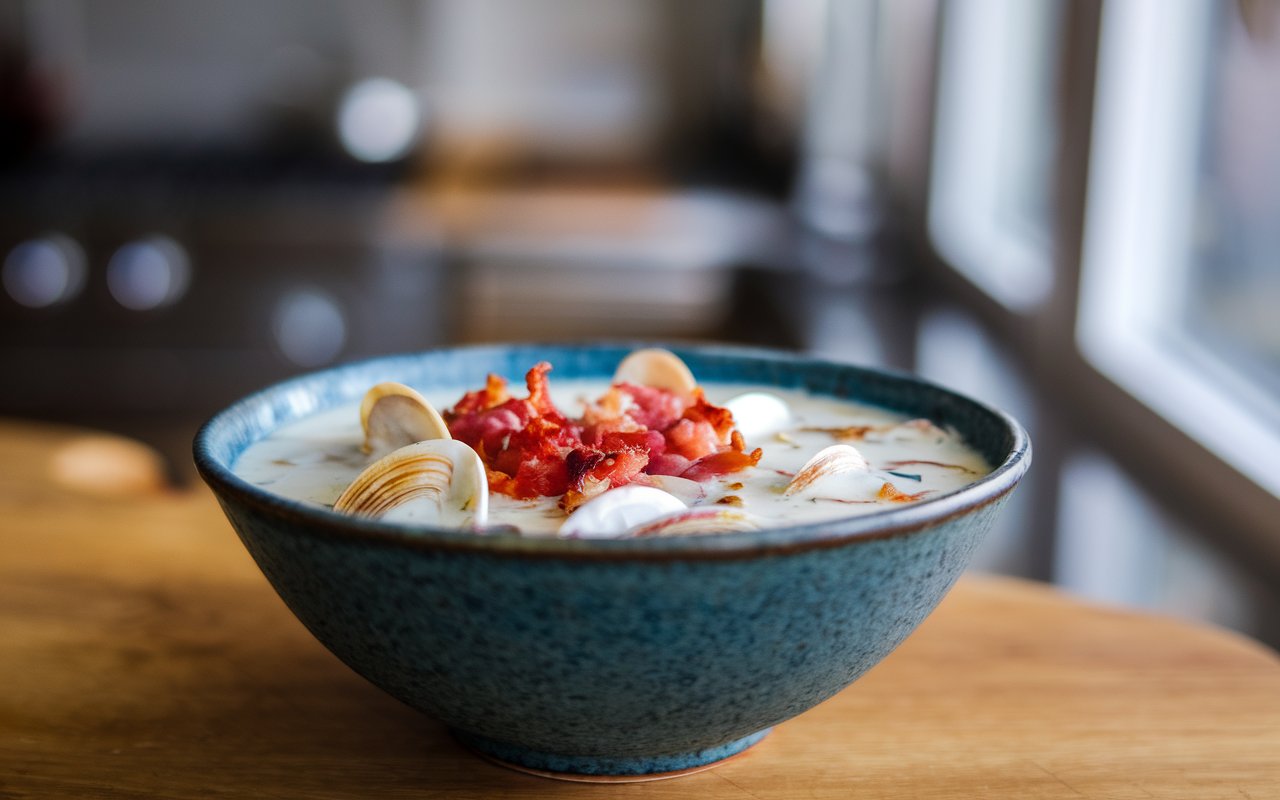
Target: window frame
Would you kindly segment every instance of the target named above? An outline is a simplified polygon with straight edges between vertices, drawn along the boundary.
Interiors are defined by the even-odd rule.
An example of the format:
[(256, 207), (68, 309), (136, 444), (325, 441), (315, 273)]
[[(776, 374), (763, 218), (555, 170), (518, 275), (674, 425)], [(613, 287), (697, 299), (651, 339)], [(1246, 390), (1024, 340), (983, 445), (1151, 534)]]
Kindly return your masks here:
[[(1111, 456), (1161, 505), (1218, 548), (1268, 581), (1280, 576), (1280, 541), (1274, 521), (1280, 517), (1280, 499), (1111, 379), (1085, 356), (1076, 334), (1082, 303), (1081, 293), (1093, 129), (1103, 13), (1119, 0), (1072, 0), (1062, 21), (1057, 98), (1059, 133), (1052, 187), (1056, 205), (1050, 250), (1056, 289), (1033, 313), (1018, 312), (984, 292), (964, 270), (953, 251), (937, 242), (931, 223), (940, 148), (935, 144), (942, 127), (931, 125), (932, 140), (920, 147), (916, 156), (927, 165), (919, 175), (901, 168), (890, 176), (908, 185), (895, 188), (920, 253), (924, 279), (936, 287), (935, 296), (968, 309), (1009, 346), (1033, 383), (1045, 420), (1053, 422), (1037, 436), (1037, 472), (1045, 473), (1030, 523), (1048, 566), (1054, 548), (1058, 474), (1072, 451), (1093, 446)], [(941, 117), (944, 30), (955, 6), (943, 0), (921, 0), (933, 6), (933, 42), (916, 41), (916, 45), (934, 47), (932, 95), (916, 118)], [(899, 98), (904, 105), (920, 101)]]
[(938, 61), (931, 174), (927, 205), (928, 230), (935, 249), (965, 278), (1012, 313), (1030, 313), (1047, 300), (1055, 282), (1049, 241), (1032, 231), (1012, 225), (1001, 215), (1002, 133), (1008, 118), (1001, 109), (1005, 94), (1019, 96), (1028, 89), (1029, 73), (1007, 71), (1005, 61), (1014, 47), (1014, 58), (1030, 52), (1035, 42), (1017, 34), (1015, 27), (1039, 6), (1020, 0), (968, 0), (945, 5), (938, 41)]
[(1186, 101), (1186, 86), (1202, 86), (1209, 66), (1214, 7), (1208, 0), (1186, 0), (1171, 4), (1153, 0), (1129, 0), (1105, 5), (1100, 32), (1094, 118), (1088, 176), (1076, 341), (1084, 358), (1102, 375), (1271, 494), (1280, 497), (1280, 431), (1264, 417), (1266, 409), (1280, 417), (1275, 399), (1226, 367), (1192, 338), (1170, 329), (1190, 267), (1190, 249), (1166, 232), (1191, 229), (1203, 132), (1194, 122), (1203, 112), (1205, 91)]

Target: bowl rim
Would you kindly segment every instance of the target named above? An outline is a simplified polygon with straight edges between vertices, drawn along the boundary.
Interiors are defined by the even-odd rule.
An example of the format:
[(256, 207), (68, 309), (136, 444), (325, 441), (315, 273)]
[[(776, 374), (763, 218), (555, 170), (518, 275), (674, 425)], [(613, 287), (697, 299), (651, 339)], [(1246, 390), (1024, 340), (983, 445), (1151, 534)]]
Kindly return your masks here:
[[(734, 559), (770, 553), (789, 553), (902, 536), (929, 529), (1001, 499), (1015, 487), (1031, 463), (1031, 442), (1023, 426), (1007, 412), (907, 372), (837, 361), (779, 349), (699, 342), (597, 340), (593, 341), (497, 343), (439, 347), (361, 359), (281, 380), (246, 396), (216, 413), (201, 426), (192, 443), (196, 470), (226, 510), (231, 500), (313, 535), (416, 550), (483, 553), (498, 556), (607, 560)], [(860, 515), (787, 526), (712, 535), (621, 539), (568, 539), (501, 532), (483, 535), (449, 528), (413, 527), (340, 514), (327, 508), (280, 496), (240, 478), (214, 452), (214, 437), (278, 395), (309, 390), (341, 375), (399, 361), (409, 362), (442, 353), (490, 353), (513, 350), (582, 350), (659, 347), (723, 358), (789, 362), (792, 367), (845, 370), (917, 384), (993, 416), (1008, 432), (1012, 441), (1006, 456), (991, 472), (951, 492), (906, 505)], [(332, 406), (309, 409), (312, 414)]]

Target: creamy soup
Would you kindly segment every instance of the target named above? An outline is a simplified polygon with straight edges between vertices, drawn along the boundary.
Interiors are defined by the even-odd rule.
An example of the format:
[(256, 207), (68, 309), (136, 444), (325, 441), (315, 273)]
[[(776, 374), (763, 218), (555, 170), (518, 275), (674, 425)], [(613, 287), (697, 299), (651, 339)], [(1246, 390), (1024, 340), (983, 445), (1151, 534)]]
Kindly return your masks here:
[[(955, 431), (873, 407), (797, 391), (745, 385), (702, 383), (708, 401), (719, 406), (747, 392), (764, 392), (784, 401), (791, 417), (780, 429), (749, 435), (743, 424), (747, 448), (763, 451), (757, 465), (698, 481), (658, 479), (649, 484), (678, 496), (687, 506), (733, 509), (758, 522), (760, 527), (783, 526), (868, 513), (944, 494), (969, 484), (992, 469)], [(285, 497), (330, 508), (356, 476), (373, 461), (362, 449), (363, 438), (358, 401), (287, 425), (246, 449), (234, 469), (242, 479)], [(556, 535), (567, 518), (558, 496), (519, 500), (496, 492), (490, 495), (486, 527), (509, 527), (529, 535)], [(803, 491), (794, 491), (793, 479), (819, 451), (843, 442), (865, 457), (866, 467), (826, 476)], [(599, 397), (609, 387), (606, 381), (552, 380), (550, 394), (557, 408), (570, 417), (578, 415), (587, 401)], [(470, 387), (426, 391), (424, 395), (437, 409), (450, 409)]]

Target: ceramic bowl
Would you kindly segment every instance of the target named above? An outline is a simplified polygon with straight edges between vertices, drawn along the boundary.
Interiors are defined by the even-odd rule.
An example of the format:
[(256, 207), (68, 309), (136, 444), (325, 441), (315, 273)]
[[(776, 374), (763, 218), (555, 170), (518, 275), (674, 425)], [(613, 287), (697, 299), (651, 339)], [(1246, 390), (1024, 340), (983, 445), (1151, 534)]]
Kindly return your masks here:
[(673, 347), (702, 382), (743, 382), (791, 388), (868, 403), (953, 426), (996, 467), (992, 473), (955, 492), (881, 512), (814, 524), (713, 536), (616, 540), (568, 540), (401, 528), (287, 500), (237, 478), (231, 469), (245, 448), (283, 425), (328, 407), (354, 401), (377, 381), (396, 380), (419, 387), (477, 387), (490, 371), (516, 379), (540, 359), (554, 364), (554, 378), (607, 378), (633, 345), (495, 346), (452, 349), (374, 359), (289, 380), (240, 401), (208, 421), (194, 440), (195, 463), (249, 552), (287, 605), (316, 638), (354, 670), (398, 699), (443, 721), (462, 743), (492, 758), (532, 771), (571, 776), (651, 777), (700, 768), (748, 748), (776, 725), (834, 695), (872, 667), (909, 635), (951, 587), (1031, 461), (1025, 431), (1008, 415), (917, 378), (768, 351), (718, 347)]

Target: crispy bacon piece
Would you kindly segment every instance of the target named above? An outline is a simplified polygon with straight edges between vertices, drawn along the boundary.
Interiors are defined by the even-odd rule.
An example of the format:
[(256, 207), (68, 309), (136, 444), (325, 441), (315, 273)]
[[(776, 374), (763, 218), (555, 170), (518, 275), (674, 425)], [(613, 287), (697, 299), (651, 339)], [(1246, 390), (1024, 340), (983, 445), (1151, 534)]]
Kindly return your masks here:
[(663, 453), (663, 454), (651, 456), (650, 461), (645, 471), (649, 474), (680, 477), (692, 465), (693, 461), (683, 456), (673, 453)]
[(660, 431), (640, 429), (633, 431), (607, 433), (601, 436), (597, 445), (601, 450), (614, 451), (627, 448), (644, 450), (651, 457), (661, 455), (665, 452), (667, 445), (666, 439)]
[(486, 465), (491, 489), (519, 499), (562, 494), (570, 487), (565, 455), (580, 444), (580, 430), (556, 409), (549, 397), (547, 375), (551, 368), (547, 362), (541, 362), (528, 371), (526, 380), (529, 396), (523, 399), (509, 397), (504, 379), (490, 374), (484, 389), (468, 393), (445, 416), (451, 435), (473, 447)]
[(566, 422), (565, 418), (554, 405), (550, 397), (548, 380), (547, 375), (553, 367), (547, 362), (543, 361), (538, 363), (526, 373), (526, 383), (529, 394), (528, 402), (536, 414), (552, 419), (561, 424)]
[(525, 427), (509, 436), (504, 447), (487, 462), (492, 468), (513, 477), (513, 482), (505, 493), (518, 498), (529, 498), (563, 493), (569, 486), (569, 474), (565, 459), (566, 452), (579, 443), (576, 434), (571, 428), (557, 424), (555, 420), (543, 417), (533, 417)]
[(701, 458), (679, 475), (684, 478), (699, 481), (715, 476), (728, 474), (756, 465), (763, 455), (762, 449), (757, 448), (750, 453), (745, 453), (745, 443), (742, 436), (737, 430), (732, 430), (729, 448)]
[(734, 426), (732, 414), (727, 408), (715, 406), (707, 401), (703, 392), (700, 388), (695, 390), (694, 403), (684, 411), (683, 418), (707, 423), (714, 429), (719, 437), (727, 444), (729, 440), (730, 433), (734, 430)]
[(911, 494), (902, 492), (889, 482), (884, 482), (877, 495), (877, 499), (892, 502), (911, 502), (919, 499), (929, 492)]
[(576, 479), (571, 480), (570, 488), (565, 492), (561, 502), (561, 508), (570, 513), (583, 503), (609, 489), (628, 484), (641, 474), (649, 459), (648, 454), (639, 448), (625, 448), (615, 452), (605, 453), (576, 450), (571, 452), (567, 460), (571, 476), (577, 473)]
[(664, 431), (683, 416), (689, 403), (687, 399), (665, 389), (622, 383), (617, 385), (618, 390), (630, 398), (632, 405), (625, 411), (635, 422), (648, 429)]
[(691, 460), (696, 460), (715, 452), (722, 446), (718, 435), (713, 427), (706, 422), (681, 419), (664, 432), (668, 451)]
[(449, 413), (458, 416), (488, 410), (505, 402), (510, 398), (506, 379), (491, 373), (487, 377), (485, 388), (465, 394)]
[(569, 512), (603, 491), (630, 483), (645, 473), (697, 479), (726, 474), (759, 463), (761, 450), (746, 453), (742, 437), (734, 430), (731, 412), (708, 402), (700, 388), (687, 398), (663, 389), (618, 383), (585, 409), (581, 420), (567, 419), (551, 402), (547, 375), (552, 367), (542, 361), (526, 373), (527, 398), (512, 398), (502, 377), (489, 374), (485, 388), (468, 393), (444, 415), (452, 435), (476, 449), (487, 469), (491, 490), (517, 498), (561, 495), (561, 505)]
[(694, 402), (685, 409), (679, 420), (664, 430), (668, 451), (692, 460), (697, 460), (718, 452), (730, 445), (730, 434), (733, 430), (733, 416), (727, 409), (711, 405), (699, 388), (694, 395)]

